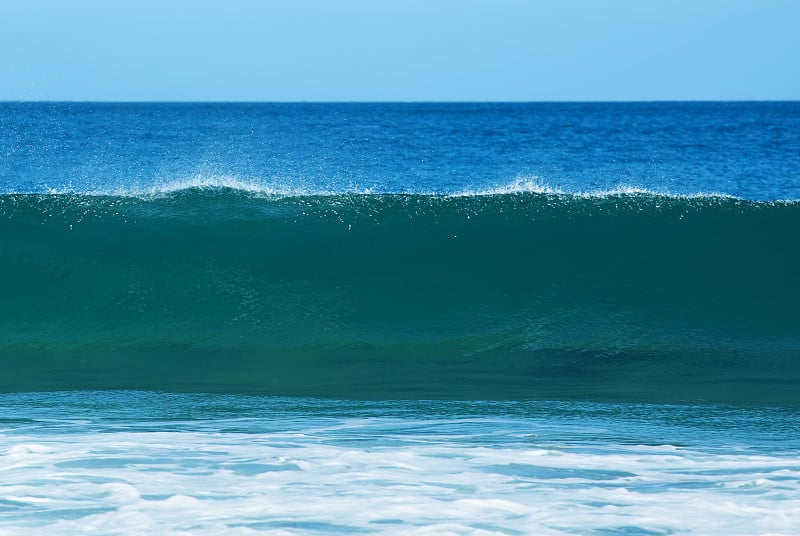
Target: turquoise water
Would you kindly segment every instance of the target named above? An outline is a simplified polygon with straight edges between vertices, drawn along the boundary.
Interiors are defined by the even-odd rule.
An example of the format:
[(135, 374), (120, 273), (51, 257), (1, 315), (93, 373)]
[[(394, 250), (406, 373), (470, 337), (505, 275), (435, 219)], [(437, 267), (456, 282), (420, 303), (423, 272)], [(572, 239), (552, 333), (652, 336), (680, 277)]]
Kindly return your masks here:
[(0, 196), (0, 226), (7, 237), (0, 246), (3, 327), (0, 344), (6, 363), (1, 390), (126, 389), (368, 398), (564, 399), (795, 405), (800, 370), (800, 277), (800, 251), (795, 242), (800, 203), (758, 202), (721, 197), (674, 197), (633, 192), (588, 196), (527, 192), (453, 196), (360, 194), (279, 197), (225, 188), (184, 190), (152, 197), (18, 194)]
[(800, 531), (800, 312), (800, 176), (800, 104), (788, 103), (289, 105), (0, 103), (0, 533), (225, 534), (794, 534)]

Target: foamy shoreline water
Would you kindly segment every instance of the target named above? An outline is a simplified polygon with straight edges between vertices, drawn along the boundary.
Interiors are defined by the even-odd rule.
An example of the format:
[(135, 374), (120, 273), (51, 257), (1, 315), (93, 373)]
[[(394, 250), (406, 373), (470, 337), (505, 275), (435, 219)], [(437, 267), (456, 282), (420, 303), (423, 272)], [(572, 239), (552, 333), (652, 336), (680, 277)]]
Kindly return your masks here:
[[(421, 534), (794, 534), (800, 527), (800, 443), (790, 434), (799, 417), (781, 410), (743, 410), (721, 407), (619, 406), (581, 403), (476, 404), (446, 403), (369, 403), (192, 395), (78, 393), (3, 395), (0, 404), (17, 415), (3, 423), (0, 435), (1, 504), (0, 533), (203, 534), (329, 534), (334, 533)], [(140, 419), (135, 416), (136, 407), (146, 408)], [(78, 413), (93, 406), (91, 414)]]

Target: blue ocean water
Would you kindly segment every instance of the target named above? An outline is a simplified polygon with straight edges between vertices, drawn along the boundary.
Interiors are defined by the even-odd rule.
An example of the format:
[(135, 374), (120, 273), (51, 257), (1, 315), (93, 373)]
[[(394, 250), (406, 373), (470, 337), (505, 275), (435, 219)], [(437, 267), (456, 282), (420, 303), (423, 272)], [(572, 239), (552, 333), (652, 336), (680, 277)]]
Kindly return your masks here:
[(403, 104), (218, 104), (0, 103), (0, 468), (0, 533), (329, 534), (794, 534), (800, 531), (800, 276), (800, 102), (746, 103)]
[(752, 200), (798, 199), (800, 190), (797, 177), (800, 111), (798, 102), (732, 103), (417, 104), (194, 104), (0, 103), (2, 166), (0, 174), (4, 192), (144, 193), (198, 185), (234, 185), (276, 193), (361, 192), (384, 193), (448, 193), (494, 191), (522, 183), (573, 193), (638, 188), (674, 194), (720, 193)]

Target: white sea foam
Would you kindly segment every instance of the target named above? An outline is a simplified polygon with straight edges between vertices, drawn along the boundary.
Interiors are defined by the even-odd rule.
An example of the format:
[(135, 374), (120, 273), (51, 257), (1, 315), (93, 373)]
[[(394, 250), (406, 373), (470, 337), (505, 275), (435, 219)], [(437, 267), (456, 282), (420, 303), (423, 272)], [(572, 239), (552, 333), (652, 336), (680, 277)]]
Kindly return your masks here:
[(145, 184), (134, 183), (116, 187), (112, 185), (96, 188), (75, 189), (70, 185), (46, 188), (45, 193), (56, 195), (110, 196), (148, 198), (160, 198), (191, 190), (216, 190), (229, 189), (257, 196), (272, 197), (326, 196), (347, 195), (422, 195), (452, 197), (476, 197), (518, 194), (538, 194), (550, 196), (595, 199), (619, 196), (646, 195), (686, 199), (703, 198), (741, 199), (728, 194), (715, 192), (704, 192), (678, 193), (664, 190), (621, 184), (612, 187), (583, 190), (554, 186), (537, 176), (517, 177), (508, 182), (493, 186), (465, 189), (453, 192), (421, 191), (410, 188), (403, 190), (384, 189), (354, 185), (323, 187), (306, 185), (301, 181), (274, 179), (270, 180), (232, 175), (197, 174), (191, 176), (162, 180), (154, 180)]
[(271, 182), (249, 178), (244, 178), (232, 175), (215, 175), (198, 174), (191, 176), (160, 181), (153, 181), (146, 184), (134, 183), (121, 186), (108, 186), (76, 190), (68, 186), (56, 187), (47, 187), (46, 193), (54, 195), (64, 194), (71, 195), (132, 197), (141, 198), (160, 198), (172, 195), (183, 191), (196, 190), (219, 190), (228, 189), (259, 196), (272, 197), (287, 197), (311, 195), (334, 195), (339, 192), (322, 189), (315, 189), (307, 188), (277, 181)]
[(550, 185), (539, 177), (531, 176), (518, 177), (507, 183), (492, 187), (475, 189), (467, 189), (448, 195), (455, 197), (487, 196), (529, 193), (563, 197), (572, 197), (589, 199), (637, 195), (658, 196), (685, 199), (706, 198), (740, 199), (724, 193), (710, 192), (677, 193), (664, 190), (646, 188), (624, 184), (620, 184), (610, 188), (601, 188), (585, 190), (569, 189)]
[(276, 178), (270, 179), (220, 174), (196, 174), (183, 177), (159, 179), (155, 178), (144, 183), (137, 181), (120, 184), (108, 184), (101, 186), (84, 186), (77, 188), (70, 183), (57, 186), (46, 186), (42, 189), (24, 192), (8, 191), (3, 194), (38, 194), (98, 197), (108, 196), (147, 199), (157, 199), (171, 196), (177, 193), (196, 190), (207, 191), (233, 190), (256, 197), (269, 197), (333, 196), (352, 194), (368, 195), (379, 192), (373, 188), (354, 185), (324, 187), (307, 183), (303, 181)]
[(249, 193), (268, 195), (296, 195), (302, 192), (297, 189), (279, 185), (275, 186), (252, 180), (243, 179), (237, 176), (215, 175), (196, 175), (191, 177), (168, 181), (163, 183), (131, 188), (119, 192), (134, 196), (152, 196), (167, 195), (186, 190), (195, 189), (231, 189)]
[[(247, 427), (243, 421), (220, 422), (212, 429), (153, 431), (157, 424), (147, 425), (150, 431), (32, 432), (0, 435), (0, 533), (101, 534), (326, 534), (330, 533), (433, 534), (569, 534), (610, 533), (797, 534), (800, 530), (800, 464), (792, 456), (733, 449), (722, 451), (661, 445), (535, 441), (536, 427), (528, 430), (533, 436), (506, 428), (502, 418), (419, 420), (351, 417), (310, 424), (297, 417), (283, 422), (281, 432), (244, 433), (226, 429)], [(487, 442), (486, 429), (497, 439)]]
[(496, 186), (486, 188), (470, 189), (466, 189), (449, 195), (456, 197), (484, 196), (495, 195), (501, 195), (521, 193), (529, 193), (553, 195), (566, 195), (567, 191), (547, 185), (538, 177), (518, 177), (509, 182)]

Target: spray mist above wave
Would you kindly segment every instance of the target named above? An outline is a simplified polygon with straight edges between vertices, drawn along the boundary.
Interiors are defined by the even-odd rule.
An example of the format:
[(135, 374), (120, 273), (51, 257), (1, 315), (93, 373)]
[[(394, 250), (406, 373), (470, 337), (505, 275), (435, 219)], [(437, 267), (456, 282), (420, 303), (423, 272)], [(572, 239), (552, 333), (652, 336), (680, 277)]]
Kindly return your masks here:
[(357, 193), (366, 194), (373, 193), (369, 190), (352, 188), (341, 190), (305, 187), (291, 182), (271, 181), (240, 177), (233, 175), (203, 175), (199, 174), (189, 177), (163, 181), (145, 185), (137, 184), (104, 188), (76, 189), (69, 187), (48, 187), (45, 192), (34, 192), (55, 195), (63, 195), (127, 197), (145, 199), (158, 199), (189, 191), (236, 191), (254, 196), (275, 197), (326, 196)]
[[(42, 192), (4, 192), (13, 196), (26, 193), (54, 195), (126, 197), (144, 199), (156, 199), (170, 197), (187, 192), (209, 192), (234, 191), (254, 197), (277, 198), (308, 197), (325, 197), (349, 195), (379, 196), (386, 195), (400, 195), (455, 198), (507, 196), (521, 194), (532, 194), (558, 198), (564, 200), (571, 198), (590, 199), (601, 199), (613, 197), (660, 197), (678, 199), (719, 199), (744, 200), (740, 197), (718, 192), (674, 192), (667, 190), (646, 188), (622, 183), (611, 188), (583, 189), (572, 189), (552, 185), (537, 176), (517, 177), (509, 182), (496, 185), (456, 191), (435, 191), (413, 188), (396, 189), (350, 184), (337, 187), (332, 186), (322, 187), (304, 184), (294, 180), (267, 180), (251, 177), (241, 177), (234, 175), (205, 175), (200, 174), (189, 177), (162, 181), (146, 185), (136, 184), (117, 187), (78, 189), (69, 186), (59, 187), (48, 187)], [(775, 200), (779, 203), (793, 203), (797, 200)]]
[(469, 189), (447, 195), (454, 197), (492, 196), (518, 194), (538, 194), (559, 197), (571, 197), (587, 199), (626, 196), (643, 196), (664, 197), (680, 199), (710, 198), (731, 199), (742, 199), (735, 196), (723, 193), (713, 192), (703, 192), (677, 193), (666, 190), (646, 188), (631, 185), (619, 184), (611, 188), (603, 188), (583, 190), (569, 189), (551, 185), (545, 182), (540, 177), (518, 177), (508, 183), (494, 187), (478, 189)]

